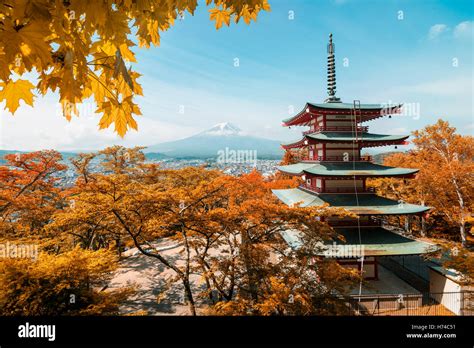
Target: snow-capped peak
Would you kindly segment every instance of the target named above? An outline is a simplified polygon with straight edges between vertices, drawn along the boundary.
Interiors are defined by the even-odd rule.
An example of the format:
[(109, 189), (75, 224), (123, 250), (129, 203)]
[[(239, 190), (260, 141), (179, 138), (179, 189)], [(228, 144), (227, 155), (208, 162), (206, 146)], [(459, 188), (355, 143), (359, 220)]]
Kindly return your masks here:
[(242, 135), (242, 133), (241, 129), (234, 125), (228, 122), (224, 122), (226, 123), (219, 123), (215, 125), (209, 129), (201, 133), (201, 135), (213, 135), (217, 136), (228, 135)]

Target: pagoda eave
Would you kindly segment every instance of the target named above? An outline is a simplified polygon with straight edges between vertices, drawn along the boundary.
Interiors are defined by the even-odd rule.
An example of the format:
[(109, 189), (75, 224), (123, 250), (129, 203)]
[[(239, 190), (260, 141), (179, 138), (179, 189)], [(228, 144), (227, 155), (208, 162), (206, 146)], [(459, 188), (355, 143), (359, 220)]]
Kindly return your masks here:
[[(326, 115), (352, 115), (354, 106), (350, 103), (330, 103), (316, 104), (306, 103), (304, 109), (294, 116), (282, 121), (282, 125), (287, 127), (294, 126), (306, 126), (314, 117)], [(402, 104), (391, 106), (386, 106), (382, 104), (362, 104), (360, 111), (360, 122), (363, 122), (390, 115), (400, 113)]]
[(306, 146), (309, 144), (305, 144), (306, 138), (304, 138), (300, 140), (292, 143), (282, 144), (281, 145), (282, 148), (286, 150), (288, 150), (296, 148), (301, 148)]
[[(381, 227), (375, 227), (366, 229), (348, 228), (335, 228), (336, 233), (343, 237), (343, 241), (336, 237), (333, 239), (322, 242), (318, 252), (322, 256), (327, 256), (336, 257), (341, 254), (346, 258), (348, 257), (344, 250), (363, 250), (364, 256), (368, 257), (375, 256), (387, 256), (418, 255), (431, 253), (440, 250), (436, 245), (419, 240), (409, 238), (385, 229)], [(302, 247), (304, 243), (304, 238), (302, 232), (291, 230), (281, 231), (281, 236), (290, 247), (294, 249), (298, 249)], [(360, 257), (357, 254), (352, 257)]]
[(412, 177), (420, 170), (409, 168), (401, 168), (378, 165), (368, 162), (301, 162), (296, 164), (280, 166), (277, 166), (277, 169), (289, 175), (311, 175), (314, 177), (343, 177), (347, 178), (360, 177)]
[(341, 194), (337, 195), (325, 193), (316, 194), (307, 192), (298, 188), (290, 189), (271, 190), (281, 201), (289, 206), (299, 205), (302, 207), (320, 207), (326, 204), (332, 207), (342, 208), (357, 215), (366, 215), (370, 216), (379, 215), (421, 215), (431, 209), (429, 207), (400, 202), (373, 194)]
[[(320, 143), (329, 144), (358, 144), (360, 148), (401, 145), (408, 145), (406, 139), (410, 136), (400, 136), (398, 137), (379, 135), (380, 140), (366, 136), (364, 139), (364, 135), (357, 137), (350, 135), (332, 138), (323, 133), (306, 134), (302, 139), (291, 143), (281, 144), (281, 147), (286, 150), (297, 148), (302, 148), (311, 145), (315, 145)], [(375, 136), (372, 133), (371, 136)]]
[(360, 174), (348, 173), (343, 175), (325, 174), (317, 174), (306, 172), (300, 175), (306, 175), (307, 178), (317, 178), (319, 177), (332, 180), (339, 180), (356, 179), (379, 178), (391, 178), (412, 179), (416, 177), (416, 173), (414, 174), (401, 174), (397, 175), (389, 174)]

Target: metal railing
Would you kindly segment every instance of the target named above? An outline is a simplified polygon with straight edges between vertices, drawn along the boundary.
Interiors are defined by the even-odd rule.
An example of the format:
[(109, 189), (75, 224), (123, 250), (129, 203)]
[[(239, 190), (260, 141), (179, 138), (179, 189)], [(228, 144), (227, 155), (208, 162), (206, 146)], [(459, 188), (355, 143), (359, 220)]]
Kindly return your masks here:
[[(354, 193), (356, 192), (354, 188), (352, 187), (343, 188), (341, 187), (329, 188), (325, 188), (324, 190), (321, 188), (304, 183), (299, 186), (299, 187), (303, 189), (317, 193)], [(371, 187), (369, 187), (364, 190), (363, 188), (358, 188), (357, 191), (358, 194), (362, 194), (375, 193), (375, 189)]]
[[(319, 132), (325, 131), (340, 132), (354, 132), (354, 127), (352, 126), (319, 126), (312, 129), (303, 132), (303, 135)], [(368, 130), (368, 126), (358, 126), (357, 128), (357, 132), (367, 132)]]
[(466, 316), (474, 316), (474, 291), (462, 291), (460, 292), (449, 292), (406, 294), (386, 294), (354, 295), (349, 298), (347, 302), (348, 315), (363, 315), (367, 316), (376, 315), (399, 316), (407, 315), (412, 316), (453, 316), (457, 315)]
[(332, 193), (356, 193), (354, 192), (361, 193), (375, 193), (375, 189), (372, 187), (368, 187), (364, 190), (363, 188), (358, 188), (357, 191), (352, 187), (344, 188), (340, 187), (330, 188), (326, 187), (324, 190), (319, 192)]
[[(304, 161), (308, 161), (329, 162), (352, 162), (353, 160), (352, 156), (347, 157), (341, 156), (313, 156), (312, 158), (308, 156), (305, 156), (301, 159)], [(368, 156), (363, 156), (357, 157), (356, 155), (355, 160), (357, 162), (371, 162), (373, 158), (371, 157), (373, 156), (366, 155)]]

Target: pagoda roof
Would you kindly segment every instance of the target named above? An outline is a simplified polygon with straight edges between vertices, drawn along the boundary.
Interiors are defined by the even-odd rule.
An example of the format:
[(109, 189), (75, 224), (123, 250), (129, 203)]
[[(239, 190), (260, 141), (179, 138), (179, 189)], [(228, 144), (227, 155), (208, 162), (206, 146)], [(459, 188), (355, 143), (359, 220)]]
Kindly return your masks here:
[[(326, 142), (341, 143), (354, 142), (356, 138), (353, 132), (330, 132), (324, 131), (322, 132), (316, 132), (304, 135), (302, 139), (294, 142), (283, 144), (281, 145), (285, 148), (299, 147), (304, 145), (304, 140), (307, 139), (317, 142)], [(364, 132), (359, 134), (358, 133), (357, 141), (364, 143), (369, 146), (374, 146), (387, 144), (391, 144), (395, 142), (400, 143), (406, 140), (410, 135), (393, 135), (377, 134)]]
[[(346, 239), (342, 241), (336, 238), (321, 243), (321, 250), (320, 255), (335, 257), (338, 253), (347, 256), (348, 246), (352, 246), (354, 250), (363, 250), (363, 256), (384, 256), (407, 255), (415, 255), (429, 253), (439, 249), (436, 245), (422, 241), (409, 238), (380, 227), (360, 228), (360, 241), (359, 238), (359, 228), (336, 228), (335, 230)], [(293, 230), (286, 230), (281, 233), (282, 237), (288, 244), (292, 248), (297, 249), (303, 245), (301, 232)], [(354, 257), (359, 257), (362, 255), (354, 255)]]
[(355, 162), (350, 161), (346, 162), (328, 162), (318, 163), (302, 162), (295, 164), (281, 166), (277, 166), (277, 169), (291, 175), (296, 175), (311, 174), (317, 176), (346, 176), (350, 177), (359, 176), (375, 177), (410, 176), (418, 172), (418, 169), (404, 168), (400, 168), (381, 165), (368, 162)]
[[(341, 115), (345, 114), (350, 115), (354, 107), (353, 103), (332, 102), (322, 103), (313, 103), (307, 102), (304, 109), (294, 116), (286, 119), (282, 121), (284, 126), (301, 125), (305, 125), (313, 116), (325, 114), (336, 114)], [(360, 111), (361, 122), (370, 120), (387, 115), (399, 113), (402, 106), (402, 104), (390, 105), (392, 104), (360, 104)], [(358, 104), (357, 108), (359, 108)]]
[(284, 203), (290, 206), (298, 204), (302, 207), (320, 206), (327, 204), (334, 207), (343, 208), (358, 215), (394, 215), (419, 214), (428, 211), (429, 207), (400, 202), (373, 194), (334, 194), (326, 193), (314, 194), (298, 188), (291, 189), (273, 190), (271, 191)]

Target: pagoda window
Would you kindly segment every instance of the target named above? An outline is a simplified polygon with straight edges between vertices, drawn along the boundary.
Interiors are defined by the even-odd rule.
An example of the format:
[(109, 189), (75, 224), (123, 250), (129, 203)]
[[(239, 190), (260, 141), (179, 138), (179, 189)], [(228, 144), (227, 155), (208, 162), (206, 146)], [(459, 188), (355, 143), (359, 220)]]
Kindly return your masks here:
[(322, 180), (320, 179), (316, 179), (316, 187), (318, 188), (322, 188)]

